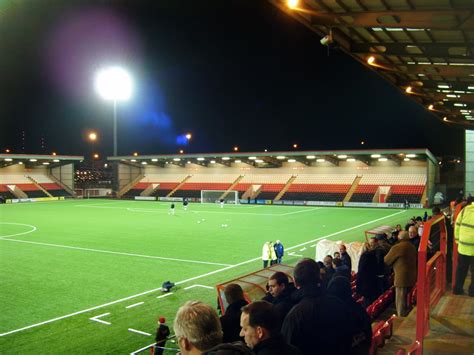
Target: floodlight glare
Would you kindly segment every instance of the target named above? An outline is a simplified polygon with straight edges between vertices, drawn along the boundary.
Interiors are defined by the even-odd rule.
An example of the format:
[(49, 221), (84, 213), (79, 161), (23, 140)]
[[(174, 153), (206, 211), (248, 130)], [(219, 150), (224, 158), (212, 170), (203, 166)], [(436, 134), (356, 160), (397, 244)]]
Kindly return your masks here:
[(298, 5), (299, 0), (288, 0), (287, 3), (288, 7), (292, 9), (296, 8)]
[(95, 88), (99, 95), (106, 100), (115, 101), (122, 101), (127, 100), (131, 97), (133, 85), (130, 75), (123, 69), (119, 67), (110, 67), (112, 68), (102, 69), (96, 74), (95, 81)]

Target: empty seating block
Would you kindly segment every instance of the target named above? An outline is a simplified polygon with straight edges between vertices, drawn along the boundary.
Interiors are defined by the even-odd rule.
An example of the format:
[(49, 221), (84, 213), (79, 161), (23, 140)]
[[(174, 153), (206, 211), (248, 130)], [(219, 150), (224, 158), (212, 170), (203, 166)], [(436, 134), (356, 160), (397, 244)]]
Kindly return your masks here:
[(55, 183), (41, 183), (40, 185), (46, 190), (53, 196), (56, 197), (71, 196), (70, 194), (59, 185)]
[(150, 186), (150, 183), (140, 182), (139, 182), (133, 186), (130, 190), (125, 193), (123, 197), (129, 197), (140, 196), (141, 193)]
[(35, 185), (30, 183), (31, 184), (16, 184), (16, 186), (24, 192), (29, 198), (42, 197), (48, 197), (44, 192)]
[(6, 199), (14, 199), (16, 198), (15, 195), (13, 195), (7, 187), (8, 186), (4, 185), (0, 184), (0, 196), (1, 196)]

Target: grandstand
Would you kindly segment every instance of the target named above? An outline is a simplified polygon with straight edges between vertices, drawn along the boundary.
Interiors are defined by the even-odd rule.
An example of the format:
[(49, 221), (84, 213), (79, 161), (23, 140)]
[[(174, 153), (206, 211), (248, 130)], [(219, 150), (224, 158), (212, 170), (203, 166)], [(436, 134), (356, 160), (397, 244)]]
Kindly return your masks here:
[(0, 159), (2, 164), (0, 168), (0, 194), (8, 200), (17, 202), (23, 199), (40, 199), (74, 197), (74, 163), (83, 159), (82, 157), (62, 156), (30, 155), (16, 154), (12, 155), (0, 154)]
[(206, 154), (140, 156), (110, 158), (111, 161), (119, 160), (119, 195), (126, 198), (145, 197), (156, 197), (160, 199), (187, 198), (199, 200), (201, 190), (238, 191), (239, 197), (243, 202), (250, 199), (260, 203), (289, 204), (315, 203), (330, 204), (344, 203), (348, 206), (354, 206), (382, 204), (403, 205), (406, 201), (412, 204), (423, 205), (431, 202), (434, 194), (437, 160), (428, 150), (420, 149), (411, 150), (351, 151), (325, 151), (254, 153), (224, 154)]

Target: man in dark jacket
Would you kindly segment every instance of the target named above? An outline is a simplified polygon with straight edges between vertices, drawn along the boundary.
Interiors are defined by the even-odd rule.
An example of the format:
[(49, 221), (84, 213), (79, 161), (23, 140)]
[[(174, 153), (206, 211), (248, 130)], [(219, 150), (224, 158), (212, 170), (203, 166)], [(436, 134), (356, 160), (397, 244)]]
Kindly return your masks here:
[(293, 300), (298, 302), (287, 315), (282, 326), (282, 333), (286, 341), (299, 349), (305, 354), (350, 354), (354, 325), (349, 310), (343, 302), (332, 296), (324, 296), (320, 284), (320, 272), (318, 264), (313, 259), (302, 259), (296, 266), (294, 270), (294, 278), (297, 289), (293, 294)]
[(229, 284), (224, 288), (224, 293), (227, 303), (229, 304), (226, 310), (224, 315), (220, 317), (221, 324), (223, 333), (223, 342), (226, 343), (243, 340), (239, 335), (240, 331), (240, 322), (241, 308), (249, 303), (244, 298), (243, 290), (240, 285), (236, 284)]
[(291, 295), (295, 289), (294, 285), (289, 283), (288, 277), (285, 273), (281, 272), (276, 272), (268, 279), (269, 293), (271, 294), (272, 298), (270, 302), (274, 305), (276, 310), (280, 317), (282, 323), (284, 319), (295, 303), (291, 299)]
[[(368, 243), (365, 243), (362, 250), (363, 251), (359, 260), (358, 269), (356, 280), (356, 292), (364, 297), (364, 306), (367, 307), (381, 294), (380, 290), (378, 276), (377, 278), (378, 263), (375, 251), (370, 249)], [(383, 257), (382, 262), (383, 264)]]
[(167, 338), (170, 334), (170, 332), (169, 328), (166, 324), (166, 320), (164, 317), (160, 317), (159, 320), (159, 325), (155, 338), (156, 343), (155, 346), (154, 354), (158, 354), (159, 355), (163, 354), (163, 348), (165, 347)]
[(282, 261), (282, 257), (284, 256), (284, 247), (281, 242), (280, 240), (277, 240), (274, 246), (275, 251), (277, 259), (277, 262), (279, 265)]
[(356, 355), (364, 355), (369, 354), (372, 338), (372, 334), (371, 321), (365, 309), (352, 298), (352, 294), (350, 282), (347, 278), (338, 276), (338, 277), (333, 278), (328, 287), (327, 294), (336, 297), (346, 304), (349, 309), (351, 317), (356, 320), (355, 323), (355, 327), (353, 330), (351, 350), (349, 354)]
[(347, 252), (346, 247), (344, 244), (341, 244), (339, 249), (340, 251), (341, 259), (343, 264), (347, 266), (350, 272), (352, 272), (352, 265), (351, 258)]
[(256, 301), (242, 308), (241, 321), (241, 330), (240, 335), (243, 336), (248, 347), (252, 349), (256, 355), (287, 355), (300, 354), (298, 349), (288, 344), (280, 333), (280, 318), (278, 313), (273, 305), (265, 301)]

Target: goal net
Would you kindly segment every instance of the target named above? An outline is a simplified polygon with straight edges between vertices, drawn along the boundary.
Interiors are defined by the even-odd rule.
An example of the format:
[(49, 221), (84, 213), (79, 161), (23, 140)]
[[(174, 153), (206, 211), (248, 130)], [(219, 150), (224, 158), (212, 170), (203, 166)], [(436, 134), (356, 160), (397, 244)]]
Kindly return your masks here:
[(201, 203), (219, 203), (221, 198), (222, 199), (226, 202), (224, 203), (233, 204), (238, 204), (238, 191), (234, 191), (218, 190), (201, 190)]

